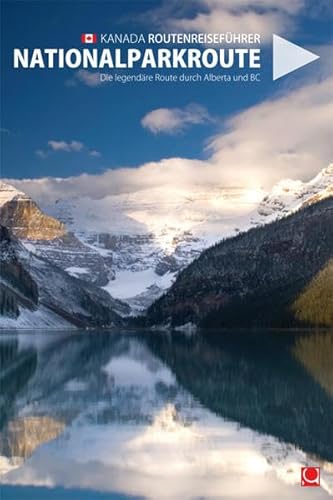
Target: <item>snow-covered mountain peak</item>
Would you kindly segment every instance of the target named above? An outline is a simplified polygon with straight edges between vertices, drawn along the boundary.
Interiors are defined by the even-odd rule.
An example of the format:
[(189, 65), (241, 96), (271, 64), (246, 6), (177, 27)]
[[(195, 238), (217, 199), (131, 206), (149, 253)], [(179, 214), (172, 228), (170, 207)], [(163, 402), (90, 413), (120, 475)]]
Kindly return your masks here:
[(180, 186), (175, 189), (169, 186), (162, 186), (125, 193), (110, 194), (100, 199), (95, 199), (86, 196), (61, 199), (45, 208), (46, 212), (61, 221), (83, 242), (98, 251), (103, 257), (112, 255), (112, 266), (116, 279), (111, 279), (106, 288), (113, 296), (128, 300), (132, 307), (139, 305), (139, 309), (147, 305), (169, 287), (179, 271), (191, 262), (206, 248), (225, 238), (247, 230), (253, 225), (264, 224), (298, 209), (306, 203), (311, 203), (329, 196), (333, 185), (333, 166), (331, 165), (322, 170), (315, 178), (308, 182), (298, 180), (284, 179), (274, 186), (269, 195), (260, 189), (250, 189), (243, 187), (206, 186), (198, 185)]
[(322, 170), (314, 179), (314, 180), (318, 178), (322, 178), (329, 177), (331, 180), (332, 182), (333, 178), (333, 163), (332, 163), (327, 166), (327, 167), (322, 169)]
[(307, 185), (309, 189), (314, 188), (318, 190), (321, 189), (326, 189), (330, 187), (332, 190), (333, 182), (333, 163), (330, 164), (330, 165), (323, 169), (311, 180), (307, 183), (305, 183), (305, 187)]
[(66, 232), (65, 226), (60, 222), (42, 212), (34, 200), (26, 194), (9, 184), (0, 181), (0, 216), (1, 224), (9, 228), (15, 236), (21, 239), (32, 240), (52, 240), (63, 236)]
[(278, 182), (272, 189), (270, 193), (263, 199), (258, 208), (259, 215), (264, 216), (272, 216), (277, 218), (299, 209), (308, 204), (314, 203), (333, 195), (333, 163), (328, 166), (321, 171), (321, 172), (308, 182), (303, 182), (299, 180), (285, 179)]
[(28, 200), (31, 198), (30, 197), (21, 191), (17, 189), (13, 186), (2, 181), (0, 181), (0, 207), (2, 206), (9, 201), (14, 200), (12, 199), (23, 200)]
[(9, 184), (0, 182), (0, 221), (2, 225), (10, 229), (13, 234), (23, 242), (25, 246), (30, 252), (47, 259), (72, 275), (101, 286), (107, 284), (112, 276), (111, 263), (113, 258), (108, 255), (104, 258), (94, 249), (78, 240), (74, 235), (70, 234), (64, 224), (56, 218), (48, 215), (42, 211), (33, 199)]
[[(103, 286), (113, 296), (127, 301), (135, 311), (139, 311), (145, 308), (171, 285), (179, 272), (196, 258), (205, 249), (221, 240), (245, 231), (254, 226), (265, 224), (289, 214), (303, 207), (333, 195), (333, 163), (309, 181), (285, 179), (277, 183), (268, 194), (261, 189), (250, 189), (243, 186), (229, 187), (218, 185), (203, 185), (161, 186), (124, 193), (111, 193), (99, 199), (85, 195), (81, 196), (65, 197), (54, 202), (50, 200), (42, 207), (45, 213), (61, 222), (72, 235), (66, 237), (66, 245), (58, 244), (35, 246), (37, 252), (56, 263), (68, 272), (86, 279), (98, 276), (93, 282)], [(24, 194), (3, 183), (2, 193), (6, 193), (6, 199)]]

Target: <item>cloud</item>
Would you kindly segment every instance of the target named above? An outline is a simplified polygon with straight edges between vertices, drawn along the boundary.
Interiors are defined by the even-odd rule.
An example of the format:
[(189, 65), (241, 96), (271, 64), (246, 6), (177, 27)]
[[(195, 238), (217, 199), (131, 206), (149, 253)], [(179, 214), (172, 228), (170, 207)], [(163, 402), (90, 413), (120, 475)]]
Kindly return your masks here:
[(162, 5), (146, 12), (142, 18), (143, 23), (152, 24), (161, 30), (184, 32), (218, 33), (222, 32), (243, 33), (260, 33), (262, 43), (271, 43), (273, 33), (290, 36), (297, 28), (303, 13), (308, 18), (331, 18), (333, 14), (333, 0), (319, 0), (315, 2), (310, 0), (189, 0), (181, 5), (178, 0), (165, 0)]
[(48, 143), (49, 147), (54, 151), (76, 152), (80, 152), (84, 147), (84, 143), (74, 140), (70, 142), (63, 141), (49, 140)]
[(331, 76), (318, 83), (305, 85), (277, 98), (268, 100), (236, 115), (226, 122), (227, 132), (216, 136), (210, 143), (211, 161), (222, 166), (226, 175), (238, 182), (251, 177), (256, 177), (266, 184), (276, 180), (280, 177), (309, 178), (333, 159), (332, 132), (333, 100), (333, 77)]
[(264, 12), (270, 10), (274, 10), (288, 13), (289, 14), (295, 14), (304, 7), (305, 0), (279, 0), (278, 5), (276, 0), (199, 0), (195, 3), (212, 8), (219, 7), (228, 10), (242, 12), (242, 10), (258, 9), (262, 9)]
[(43, 159), (45, 159), (48, 155), (49, 154), (45, 151), (41, 149), (39, 149), (35, 151), (35, 155), (40, 158)]
[(100, 152), (96, 150), (92, 150), (90, 151), (89, 152), (89, 156), (93, 157), (94, 158), (98, 158), (102, 156)]
[(86, 196), (98, 199), (110, 194), (127, 193), (163, 186), (175, 189), (184, 188), (190, 192), (193, 187), (205, 189), (235, 186), (269, 188), (276, 182), (283, 178), (308, 180), (333, 161), (332, 125), (333, 107), (333, 74), (315, 83), (306, 83), (300, 87), (269, 99), (229, 118), (224, 124), (224, 129), (209, 141), (207, 152), (209, 156), (205, 161), (180, 158), (171, 158), (145, 164), (135, 168), (110, 169), (99, 175), (82, 175), (63, 179), (53, 178), (8, 181), (40, 201), (54, 200), (65, 197)]
[(195, 104), (191, 104), (183, 108), (162, 108), (156, 109), (146, 114), (141, 121), (142, 126), (155, 134), (161, 133), (172, 134), (183, 131), (190, 126), (202, 124), (209, 122), (213, 120), (206, 109), (202, 106)]
[(22, 190), (30, 194), (33, 198), (42, 203), (60, 198), (80, 196), (85, 196), (98, 199), (111, 194), (129, 193), (165, 185), (189, 185), (196, 180), (200, 183), (204, 183), (208, 180), (213, 185), (215, 181), (208, 171), (210, 167), (208, 163), (197, 160), (191, 160), (180, 158), (171, 158), (159, 161), (146, 163), (137, 168), (123, 168), (108, 170), (98, 175), (82, 174), (76, 177), (60, 178), (45, 178), (7, 181), (16, 186), (20, 185)]
[(67, 86), (71, 87), (75, 86), (79, 83), (83, 84), (89, 87), (98, 87), (102, 85), (103, 85), (103, 83), (100, 78), (100, 73), (98, 72), (93, 72), (83, 69), (82, 69), (75, 72), (74, 77), (70, 79), (65, 82)]
[(245, 12), (239, 15), (217, 7), (206, 13), (201, 13), (192, 19), (181, 19), (170, 22), (172, 28), (183, 31), (192, 32), (217, 33), (221, 30), (221, 26), (225, 26), (227, 31), (235, 33), (260, 33), (263, 42), (268, 42), (271, 40), (272, 33), (281, 32), (280, 27), (284, 24), (290, 28), (290, 23), (281, 21), (284, 16), (278, 13), (272, 12), (268, 14), (260, 14), (252, 12)]
[(95, 149), (90, 149), (83, 143), (77, 140), (73, 140), (68, 142), (63, 140), (49, 140), (47, 149), (37, 149), (34, 154), (41, 159), (47, 158), (51, 153), (58, 152), (63, 152), (70, 153), (75, 152), (77, 153), (82, 152), (86, 152), (89, 156), (93, 158), (97, 158), (102, 156), (100, 152)]
[(290, 34), (296, 21), (295, 17), (307, 4), (308, 0), (273, 0), (194, 0), (187, 2), (187, 8), (179, 9), (179, 2), (170, 0), (159, 7), (150, 11), (145, 18), (162, 29), (180, 31), (212, 33), (220, 33), (221, 31), (239, 33), (260, 33), (262, 41), (267, 43), (271, 41), (272, 33), (276, 32), (281, 34), (286, 33)]

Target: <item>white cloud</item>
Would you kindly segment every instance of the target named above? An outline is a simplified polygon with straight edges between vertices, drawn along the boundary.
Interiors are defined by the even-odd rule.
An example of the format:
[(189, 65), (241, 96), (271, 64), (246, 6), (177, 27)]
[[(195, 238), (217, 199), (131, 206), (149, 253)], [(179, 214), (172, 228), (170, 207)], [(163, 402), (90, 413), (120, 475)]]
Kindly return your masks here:
[(314, 18), (328, 18), (333, 16), (333, 0), (320, 0), (316, 2), (310, 0), (190, 0), (181, 3), (177, 0), (166, 0), (162, 5), (145, 13), (142, 18), (143, 22), (152, 24), (162, 31), (167, 30), (191, 32), (218, 33), (222, 32), (247, 33), (259, 33), (263, 43), (270, 43), (273, 33), (291, 36), (296, 29), (302, 14)]
[(196, 125), (206, 123), (212, 120), (207, 110), (202, 106), (194, 104), (190, 104), (184, 108), (162, 108), (156, 109), (146, 114), (141, 121), (142, 126), (147, 129), (156, 134), (161, 133), (173, 134), (184, 130), (192, 125)]
[(41, 149), (39, 149), (35, 151), (36, 156), (42, 159), (45, 159), (48, 155), (49, 154), (45, 151)]
[(84, 144), (81, 142), (74, 140), (70, 142), (63, 141), (49, 140), (48, 143), (49, 147), (54, 151), (76, 152), (80, 152), (84, 148)]
[(212, 186), (216, 181), (215, 173), (209, 163), (197, 160), (192, 160), (180, 158), (172, 158), (148, 163), (136, 168), (123, 168), (108, 170), (101, 174), (97, 175), (82, 174), (78, 176), (65, 178), (53, 177), (36, 179), (16, 180), (7, 180), (15, 186), (21, 186), (22, 190), (28, 193), (35, 199), (43, 203), (65, 197), (86, 196), (98, 199), (110, 194), (127, 193), (152, 188), (157, 186), (188, 185), (197, 182), (203, 186), (209, 182)]
[(228, 132), (217, 136), (211, 141), (210, 148), (212, 154), (211, 161), (222, 166), (226, 176), (238, 182), (254, 176), (261, 180), (266, 185), (282, 177), (309, 178), (325, 165), (332, 161), (333, 156), (332, 133), (333, 99), (333, 76), (318, 83), (306, 85), (287, 94), (264, 102), (236, 115), (227, 122)]
[(263, 42), (270, 42), (272, 33), (281, 32), (281, 25), (290, 30), (290, 24), (287, 20), (283, 20), (284, 16), (280, 13), (272, 12), (265, 14), (260, 14), (253, 12), (245, 12), (241, 14), (236, 14), (230, 11), (216, 7), (206, 13), (199, 13), (195, 18), (187, 19), (177, 19), (170, 22), (171, 27), (178, 30), (191, 32), (218, 33), (222, 30), (227, 32), (228, 31), (235, 33), (260, 33)]
[(98, 87), (102, 85), (103, 85), (103, 83), (100, 78), (100, 73), (98, 72), (94, 72), (83, 69), (82, 69), (75, 72), (74, 77), (70, 79), (65, 82), (67, 86), (72, 87), (76, 87), (77, 83), (81, 83), (89, 87)]
[(87, 70), (82, 69), (77, 72), (75, 76), (76, 76), (77, 80), (86, 85), (92, 87), (96, 87), (102, 85), (103, 82), (101, 81), (99, 72), (91, 72)]
[(308, 83), (297, 89), (290, 90), (277, 97), (269, 99), (247, 110), (236, 114), (224, 123), (224, 131), (215, 136), (208, 145), (209, 159), (205, 161), (180, 158), (171, 158), (145, 164), (135, 168), (122, 168), (108, 170), (99, 175), (82, 175), (65, 179), (51, 178), (17, 181), (9, 181), (38, 200), (55, 199), (68, 196), (86, 196), (98, 199), (110, 194), (127, 193), (162, 186), (174, 188), (186, 188), (190, 191), (193, 186), (205, 188), (220, 186), (269, 187), (278, 180), (285, 178), (308, 180), (333, 161), (332, 121), (333, 111), (333, 76), (329, 76), (317, 83)]
[(100, 152), (95, 149), (90, 149), (82, 142), (74, 140), (68, 142), (64, 140), (49, 140), (47, 149), (36, 149), (35, 154), (38, 158), (43, 159), (47, 158), (51, 153), (64, 152), (68, 153), (75, 152), (79, 153), (80, 152), (84, 152), (88, 154), (91, 158), (97, 158), (102, 156)]
[(73, 140), (69, 145), (71, 151), (78, 152), (82, 150), (85, 147), (84, 144), (78, 141)]
[(92, 150), (90, 151), (89, 152), (89, 156), (93, 157), (94, 158), (98, 158), (102, 156), (100, 152), (96, 150)]
[(274, 0), (193, 0), (186, 3), (186, 8), (179, 9), (179, 2), (170, 0), (158, 8), (151, 10), (147, 18), (160, 28), (192, 32), (220, 33), (222, 31), (240, 33), (261, 33), (262, 41), (267, 43), (271, 41), (272, 33), (291, 33), (297, 21), (296, 16), (308, 5), (309, 0)]
[(251, 9), (260, 8), (265, 10), (272, 9), (279, 11), (286, 12), (290, 14), (294, 14), (304, 7), (305, 1), (303, 0), (279, 0), (278, 4), (275, 0), (199, 0), (197, 3), (204, 5), (211, 8), (217, 7), (230, 10)]

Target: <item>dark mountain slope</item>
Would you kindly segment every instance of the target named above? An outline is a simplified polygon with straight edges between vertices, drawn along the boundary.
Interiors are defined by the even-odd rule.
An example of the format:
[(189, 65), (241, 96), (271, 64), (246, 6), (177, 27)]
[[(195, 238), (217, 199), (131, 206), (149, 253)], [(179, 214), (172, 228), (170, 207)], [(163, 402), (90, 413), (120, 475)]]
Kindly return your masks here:
[[(168, 323), (174, 326), (190, 322), (203, 326), (215, 327), (242, 326), (246, 327), (255, 326), (280, 327), (320, 325), (333, 326), (332, 311), (326, 311), (332, 307), (332, 276), (330, 260), (333, 256), (333, 197), (305, 208), (290, 216), (266, 226), (256, 228), (220, 243), (209, 249), (181, 273), (169, 292), (151, 306), (147, 314), (148, 325)], [(311, 302), (311, 313), (308, 309)]]
[[(35, 327), (64, 327), (66, 324), (83, 327), (103, 326), (107, 327), (122, 324), (121, 315), (128, 313), (128, 306), (110, 297), (108, 293), (94, 285), (70, 276), (60, 268), (47, 260), (30, 253), (17, 239), (12, 236), (6, 228), (0, 226), (0, 315), (13, 319), (14, 323), (10, 322), (10, 326), (22, 328)], [(7, 327), (6, 321), (1, 321), (2, 326)]]

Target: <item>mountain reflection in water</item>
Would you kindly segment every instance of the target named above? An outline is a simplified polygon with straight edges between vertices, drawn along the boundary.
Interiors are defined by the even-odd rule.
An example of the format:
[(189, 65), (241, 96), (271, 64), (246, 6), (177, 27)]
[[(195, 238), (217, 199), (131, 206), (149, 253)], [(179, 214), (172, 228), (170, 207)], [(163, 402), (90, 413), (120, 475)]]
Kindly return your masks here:
[[(218, 332), (187, 337), (179, 334), (132, 332), (121, 333), (89, 332), (75, 333), (3, 333), (0, 337), (1, 392), (0, 407), (0, 481), (7, 485), (16, 485), (79, 488), (99, 492), (117, 492), (149, 498), (247, 498), (250, 491), (253, 498), (323, 498), (333, 494), (333, 332)], [(321, 488), (300, 488), (300, 469), (302, 465), (321, 465)], [(6, 499), (7, 486), (2, 490)]]

